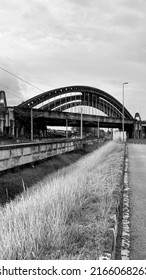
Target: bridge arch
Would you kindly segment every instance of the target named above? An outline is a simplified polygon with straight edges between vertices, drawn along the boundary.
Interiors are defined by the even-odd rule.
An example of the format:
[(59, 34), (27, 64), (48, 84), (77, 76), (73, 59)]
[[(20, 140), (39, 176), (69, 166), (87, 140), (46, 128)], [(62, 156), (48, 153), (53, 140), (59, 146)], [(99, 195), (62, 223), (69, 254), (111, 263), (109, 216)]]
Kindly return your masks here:
[[(39, 106), (40, 109), (49, 110), (53, 111), (56, 110), (63, 111), (71, 107), (83, 105), (84, 106), (90, 106), (97, 109), (101, 110), (104, 113), (110, 117), (112, 117), (121, 118), (122, 116), (123, 109), (123, 105), (115, 98), (106, 92), (94, 87), (77, 85), (78, 86), (69, 86), (55, 89), (45, 92), (34, 97), (24, 102), (17, 106), (19, 108), (35, 108)], [(125, 107), (124, 110), (124, 117), (127, 119), (133, 119), (132, 115), (129, 112)], [(45, 103), (42, 105), (40, 104)]]

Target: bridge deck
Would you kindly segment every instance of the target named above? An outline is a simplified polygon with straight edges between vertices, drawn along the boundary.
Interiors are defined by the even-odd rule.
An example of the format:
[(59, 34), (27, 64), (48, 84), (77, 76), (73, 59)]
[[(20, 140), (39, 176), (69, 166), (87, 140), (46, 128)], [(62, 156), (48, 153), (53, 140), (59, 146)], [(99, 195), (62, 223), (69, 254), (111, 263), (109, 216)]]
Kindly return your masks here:
[[(68, 119), (68, 126), (80, 126), (81, 118), (81, 113), (62, 112), (58, 111), (47, 111), (35, 109), (33, 109), (33, 120), (36, 121), (45, 121), (46, 125), (51, 126), (55, 125), (56, 126), (66, 126), (66, 119)], [(114, 128), (118, 128), (122, 129), (122, 118), (116, 118), (112, 117), (102, 116), (88, 114), (84, 114), (82, 115), (83, 119), (83, 124), (84, 126), (97, 127), (99, 121), (100, 127)], [(27, 122), (30, 118), (31, 112), (30, 114), (30, 109), (27, 109), (15, 108), (15, 112), (16, 118), (18, 118), (22, 119)], [(125, 128), (130, 127), (132, 126), (135, 120), (133, 119), (125, 119)]]

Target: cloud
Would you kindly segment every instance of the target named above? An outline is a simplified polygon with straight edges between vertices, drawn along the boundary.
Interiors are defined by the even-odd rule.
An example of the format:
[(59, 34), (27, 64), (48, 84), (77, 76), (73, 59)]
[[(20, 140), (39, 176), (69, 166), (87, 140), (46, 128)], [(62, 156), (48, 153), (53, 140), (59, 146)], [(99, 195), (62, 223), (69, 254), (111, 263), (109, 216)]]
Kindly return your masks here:
[(140, 1), (134, 0), (120, 0), (120, 6), (126, 8), (124, 9), (128, 9), (132, 11), (133, 11), (133, 10), (138, 12), (138, 11), (142, 13), (143, 12), (144, 14), (144, 9), (146, 8), (146, 4), (145, 0), (138, 0)]
[[(146, 42), (145, 31), (146, 25), (145, 12), (146, 4), (145, 0), (79, 0), (25, 0), (20, 1), (16, 0), (1, 0), (0, 23), (0, 58), (2, 65), (24, 79), (41, 88), (45, 91), (57, 87), (73, 84), (84, 84), (94, 86), (106, 90), (117, 98), (121, 98), (120, 87), (123, 81), (128, 80), (129, 96), (133, 95), (136, 101), (137, 88), (139, 92), (144, 99), (144, 91), (143, 89), (146, 85), (145, 79), (146, 63)], [(17, 80), (14, 83), (13, 79), (2, 81), (16, 90), (18, 97), (26, 99), (41, 92)], [(135, 90), (129, 86), (134, 84)], [(17, 100), (13, 98), (9, 101)]]
[[(6, 94), (7, 104), (9, 106), (14, 106), (20, 104), (24, 99), (24, 98), (23, 94), (21, 90), (22, 90), (20, 81), (2, 70), (1, 68), (0, 70), (0, 90), (4, 90)], [(5, 68), (3, 69), (9, 69), (10, 71), (10, 66), (9, 64), (3, 63), (3, 64)], [(13, 71), (12, 67), (11, 70), (12, 71)]]

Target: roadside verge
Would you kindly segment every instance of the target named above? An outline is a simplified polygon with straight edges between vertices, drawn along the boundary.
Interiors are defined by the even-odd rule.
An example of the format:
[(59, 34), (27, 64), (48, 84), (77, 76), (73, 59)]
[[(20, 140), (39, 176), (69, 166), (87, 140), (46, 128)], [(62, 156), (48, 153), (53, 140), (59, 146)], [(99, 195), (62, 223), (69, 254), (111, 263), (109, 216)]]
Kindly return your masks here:
[(130, 209), (129, 204), (129, 195), (128, 174), (128, 148), (126, 143), (125, 145), (125, 149), (123, 157), (123, 177), (121, 181), (121, 185), (116, 187), (115, 191), (113, 193), (113, 201), (110, 213), (109, 220), (109, 226), (107, 231), (105, 235), (105, 239), (106, 241), (104, 245), (103, 253), (102, 254), (99, 258), (101, 260), (114, 260), (116, 256), (117, 237), (119, 228), (119, 224), (120, 223), (119, 219), (121, 214), (122, 216), (122, 220), (121, 218), (122, 223), (120, 227), (122, 227), (121, 234), (121, 250), (120, 255), (122, 260), (128, 260), (130, 256), (130, 228), (129, 213)]

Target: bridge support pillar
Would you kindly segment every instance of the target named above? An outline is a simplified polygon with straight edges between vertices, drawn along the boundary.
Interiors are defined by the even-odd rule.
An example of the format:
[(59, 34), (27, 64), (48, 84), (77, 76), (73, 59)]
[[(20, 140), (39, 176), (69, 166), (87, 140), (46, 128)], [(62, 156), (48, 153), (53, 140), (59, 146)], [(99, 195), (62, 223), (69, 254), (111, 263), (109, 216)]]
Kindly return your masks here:
[(0, 120), (0, 131), (3, 135), (4, 127), (4, 119), (2, 117)]
[(15, 134), (15, 122), (13, 120), (12, 125), (12, 135), (14, 138)]
[(16, 138), (20, 137), (19, 136), (19, 130), (17, 126), (16, 128)]
[(21, 136), (24, 136), (24, 126), (22, 126), (21, 129)]
[(82, 105), (81, 107), (81, 121), (80, 134), (81, 140), (83, 137), (83, 118), (82, 109)]
[(142, 128), (141, 121), (137, 121), (135, 124), (134, 129), (134, 138), (138, 139), (142, 138)]
[(99, 117), (98, 119), (98, 137), (99, 139), (100, 134), (99, 131), (100, 133), (99, 121)]
[(66, 117), (66, 138), (68, 138), (68, 119)]
[(33, 109), (31, 109), (31, 141), (33, 141)]

